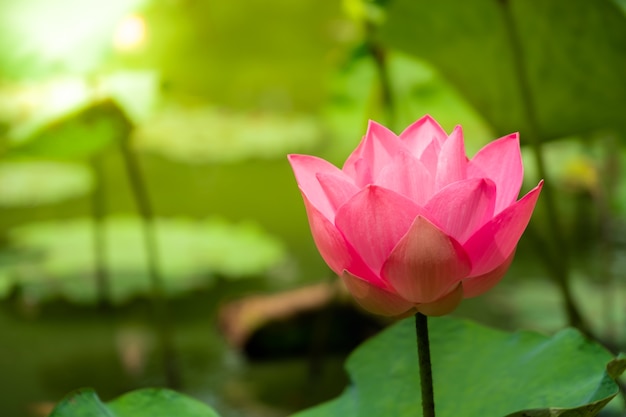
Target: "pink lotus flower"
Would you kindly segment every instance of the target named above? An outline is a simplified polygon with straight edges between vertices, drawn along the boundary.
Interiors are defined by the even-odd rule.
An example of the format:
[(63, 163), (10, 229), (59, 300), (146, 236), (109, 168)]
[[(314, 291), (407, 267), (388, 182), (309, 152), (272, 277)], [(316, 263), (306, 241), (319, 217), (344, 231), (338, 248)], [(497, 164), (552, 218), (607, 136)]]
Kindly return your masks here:
[(288, 155), (302, 194), (314, 240), (323, 258), (332, 270), (340, 276), (353, 296), (365, 309), (378, 314), (393, 316), (418, 311), (426, 315), (444, 315), (454, 310), (463, 299), (480, 295), (498, 283), (511, 264), (517, 244), (530, 219), (542, 186), (542, 182), (518, 201), (523, 175), (518, 133), (512, 134), (489, 143), (470, 160), (466, 157), (461, 127), (457, 126), (449, 137), (431, 116), (425, 116), (414, 123), (398, 136), (383, 126), (370, 121), (366, 135), (341, 169), (319, 158), (305, 155)]

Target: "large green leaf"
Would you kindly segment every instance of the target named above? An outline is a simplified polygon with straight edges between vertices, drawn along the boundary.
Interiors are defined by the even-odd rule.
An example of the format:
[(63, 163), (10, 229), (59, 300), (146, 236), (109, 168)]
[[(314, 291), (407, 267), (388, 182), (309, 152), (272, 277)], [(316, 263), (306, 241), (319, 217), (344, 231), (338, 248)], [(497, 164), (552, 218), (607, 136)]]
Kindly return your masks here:
[[(555, 138), (599, 128), (613, 127), (624, 128), (623, 105), (626, 99), (626, 78), (623, 70), (626, 66), (626, 19), (622, 10), (608, 0), (587, 1), (583, 0), (478, 0), (474, 1), (446, 0), (434, 2), (426, 0), (396, 0), (389, 3), (387, 19), (380, 32), (381, 39), (387, 45), (408, 52), (433, 63), (458, 89), (494, 127), (499, 135), (513, 131), (528, 132), (529, 122), (522, 103), (523, 96), (516, 68), (527, 76), (532, 109), (536, 115), (538, 135), (543, 139)], [(514, 38), (518, 39), (519, 54), (516, 49)]]
[[(512, 414), (516, 416), (593, 416), (618, 393), (617, 386), (605, 369), (613, 357), (597, 344), (588, 341), (573, 329), (564, 330), (549, 338), (533, 332), (505, 333), (470, 322), (447, 318), (429, 319), (431, 330), (431, 348), (437, 415), (441, 417), (499, 417)], [(420, 388), (414, 327), (412, 318), (398, 323), (358, 348), (348, 360), (346, 365), (354, 383), (339, 398), (320, 406), (297, 414), (297, 417), (336, 416), (346, 417), (367, 416), (421, 416)], [(612, 363), (611, 369), (618, 369), (626, 363), (623, 358)]]
[(180, 417), (218, 417), (217, 413), (206, 405), (196, 400), (169, 390), (148, 388), (131, 392), (108, 403), (103, 403), (94, 391), (89, 389), (81, 390), (69, 395), (55, 407), (49, 417), (169, 417), (173, 416)]

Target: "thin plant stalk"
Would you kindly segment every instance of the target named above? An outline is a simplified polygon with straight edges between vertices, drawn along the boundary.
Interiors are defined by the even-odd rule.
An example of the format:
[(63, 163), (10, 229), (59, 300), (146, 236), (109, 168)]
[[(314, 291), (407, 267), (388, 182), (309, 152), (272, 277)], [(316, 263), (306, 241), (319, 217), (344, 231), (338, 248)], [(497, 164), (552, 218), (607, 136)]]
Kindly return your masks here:
[(614, 225), (614, 219), (610, 207), (619, 186), (620, 178), (620, 150), (616, 138), (612, 135), (605, 135), (602, 139), (604, 150), (604, 157), (602, 175), (605, 179), (604, 184), (598, 184), (597, 188), (591, 192), (598, 209), (600, 229), (601, 275), (604, 279), (604, 320), (607, 330), (606, 336), (611, 344), (616, 345), (621, 336), (614, 312), (618, 304), (617, 297), (619, 293), (616, 286), (617, 282), (613, 268), (615, 261), (615, 250), (613, 241)]
[(418, 357), (420, 372), (421, 395), (422, 403), (423, 417), (435, 417), (435, 410), (434, 395), (430, 349), (428, 329), (428, 317), (419, 312), (415, 314), (415, 323), (417, 342)]
[(92, 227), (93, 249), (97, 298), (98, 307), (104, 310), (110, 307), (110, 282), (105, 260), (106, 245), (105, 226), (104, 220), (105, 214), (105, 205), (106, 197), (103, 184), (102, 166), (101, 155), (95, 155), (91, 160), (91, 164), (95, 179), (94, 182), (94, 188), (91, 195), (92, 221)]
[(381, 106), (387, 119), (386, 125), (392, 129), (396, 128), (396, 110), (388, 67), (388, 55), (386, 50), (378, 43), (373, 38), (374, 23), (370, 22), (365, 22), (366, 41), (366, 46), (374, 62), (380, 91)]
[(561, 226), (555, 197), (547, 173), (546, 164), (542, 150), (539, 133), (539, 126), (528, 75), (524, 63), (524, 55), (520, 40), (510, 6), (509, 0), (497, 0), (503, 11), (504, 25), (512, 53), (514, 71), (521, 96), (522, 108), (527, 125), (525, 136), (531, 144), (532, 149), (540, 177), (546, 181), (542, 191), (542, 198), (548, 218), (548, 226), (554, 243), (554, 247), (558, 252), (553, 251), (550, 261), (556, 267), (550, 269), (562, 294), (569, 323), (578, 329), (588, 337), (593, 337), (591, 332), (576, 303), (573, 296), (570, 283), (570, 264), (568, 246)]
[(153, 305), (159, 340), (162, 351), (166, 385), (171, 388), (176, 389), (181, 388), (181, 377), (176, 358), (176, 354), (173, 339), (173, 330), (170, 318), (169, 308), (165, 292), (162, 274), (159, 265), (158, 239), (156, 233), (154, 212), (149, 197), (145, 179), (141, 170), (138, 158), (131, 148), (129, 141), (129, 134), (124, 134), (119, 144), (129, 181), (131, 190), (141, 218), (142, 232), (148, 265), (148, 272), (151, 283), (151, 297)]

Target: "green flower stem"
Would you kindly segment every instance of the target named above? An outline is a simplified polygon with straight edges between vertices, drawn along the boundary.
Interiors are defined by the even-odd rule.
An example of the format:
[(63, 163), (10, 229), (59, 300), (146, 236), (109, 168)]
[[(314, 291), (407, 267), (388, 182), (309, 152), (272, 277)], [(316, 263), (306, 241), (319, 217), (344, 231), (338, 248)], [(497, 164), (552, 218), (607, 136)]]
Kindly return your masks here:
[(435, 417), (435, 411), (434, 396), (430, 350), (428, 328), (428, 317), (419, 312), (415, 314), (415, 325), (417, 340), (418, 359), (419, 363), (423, 417)]
[(162, 355), (166, 384), (171, 389), (181, 389), (181, 376), (177, 365), (176, 354), (173, 339), (173, 331), (167, 299), (165, 293), (162, 274), (159, 265), (159, 255), (154, 216), (147, 189), (145, 180), (136, 155), (131, 148), (129, 141), (130, 128), (121, 138), (120, 147), (133, 196), (142, 220), (144, 244), (148, 263), (148, 271), (151, 281), (152, 297), (155, 319)]

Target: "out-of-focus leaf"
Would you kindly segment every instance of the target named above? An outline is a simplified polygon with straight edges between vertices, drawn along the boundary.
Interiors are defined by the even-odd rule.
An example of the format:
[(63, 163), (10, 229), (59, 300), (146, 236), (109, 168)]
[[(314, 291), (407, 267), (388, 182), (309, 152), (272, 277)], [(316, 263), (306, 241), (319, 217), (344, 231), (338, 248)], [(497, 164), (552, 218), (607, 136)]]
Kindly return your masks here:
[(43, 128), (23, 144), (15, 147), (11, 151), (13, 155), (35, 156), (53, 158), (84, 158), (99, 152), (115, 140), (129, 134), (132, 124), (117, 104), (110, 100), (106, 100), (92, 105), (75, 113), (66, 116)]
[[(396, 0), (389, 4), (387, 19), (380, 31), (380, 37), (386, 45), (405, 51), (430, 62), (450, 81), (501, 135), (520, 129), (524, 141), (524, 133), (529, 131), (529, 122), (524, 114), (520, 84), (516, 74), (515, 53), (508, 30), (514, 31), (521, 45), (523, 72), (527, 73), (531, 99), (538, 125), (538, 134), (541, 139), (556, 138), (600, 128), (625, 128), (623, 104), (626, 100), (626, 78), (623, 70), (626, 66), (626, 15), (610, 0), (589, 1), (495, 0), (479, 0), (475, 1), (449, 0), (434, 2), (423, 0)], [(507, 21), (505, 8), (509, 9), (513, 24)]]
[[(168, 294), (175, 295), (192, 289), (205, 287), (213, 282), (216, 275), (229, 279), (252, 277), (265, 273), (285, 261), (286, 251), (282, 244), (251, 223), (230, 224), (220, 219), (208, 219), (200, 221), (158, 219), (155, 225), (159, 251), (159, 264)], [(21, 290), (33, 299), (42, 299), (60, 295), (77, 302), (94, 302), (96, 295), (94, 282), (93, 223), (89, 220), (84, 219), (64, 222), (33, 224), (13, 229), (10, 237), (18, 249), (39, 253), (38, 257), (11, 267), (14, 283), (20, 285)], [(110, 275), (112, 301), (119, 303), (139, 294), (150, 294), (150, 280), (147, 270), (147, 262), (140, 222), (138, 218), (108, 218), (105, 222), (105, 262)]]
[[(487, 328), (471, 322), (445, 318), (430, 318), (430, 337), (436, 410), (439, 417), (523, 416), (594, 416), (619, 392), (618, 387), (604, 369), (612, 359), (609, 353), (574, 330), (566, 329), (549, 338), (536, 333), (526, 332), (507, 333)], [(362, 345), (348, 359), (347, 368), (354, 382), (340, 397), (326, 404), (298, 413), (297, 417), (332, 416), (350, 417), (381, 416), (421, 416), (419, 371), (413, 319), (409, 318), (398, 323)]]
[(32, 206), (42, 204), (54, 203), (86, 194), (92, 187), (93, 179), (90, 171), (83, 165), (46, 161), (33, 162), (29, 161), (0, 162), (0, 207)]
[(89, 116), (82, 112), (88, 112), (89, 107), (107, 97), (112, 98), (135, 124), (147, 119), (151, 114), (159, 98), (158, 77), (154, 71), (126, 71), (106, 73), (93, 80), (72, 76), (51, 77), (45, 80), (34, 80), (0, 84), (0, 139), (6, 125), (7, 145), (17, 146), (21, 143), (30, 140), (33, 136), (58, 123), (67, 123), (67, 119)]
[(7, 144), (17, 145), (22, 142), (27, 140), (39, 129), (71, 113), (75, 113), (88, 106), (93, 92), (93, 86), (89, 84), (88, 80), (76, 77), (61, 76), (39, 81), (5, 82), (0, 87), (0, 120), (6, 126)]
[(94, 391), (89, 389), (83, 389), (69, 395), (56, 406), (49, 417), (174, 417), (219, 417), (217, 413), (207, 405), (191, 398), (167, 389), (146, 388), (125, 394), (108, 403), (103, 403)]
[(292, 152), (304, 152), (321, 140), (321, 130), (313, 117), (300, 115), (284, 116), (274, 113), (241, 113), (208, 107), (189, 108), (178, 106), (170, 106), (154, 114), (153, 118), (141, 124), (134, 134), (134, 139), (140, 148), (160, 153), (165, 156), (192, 163), (213, 162), (229, 162), (252, 158), (274, 158)]

